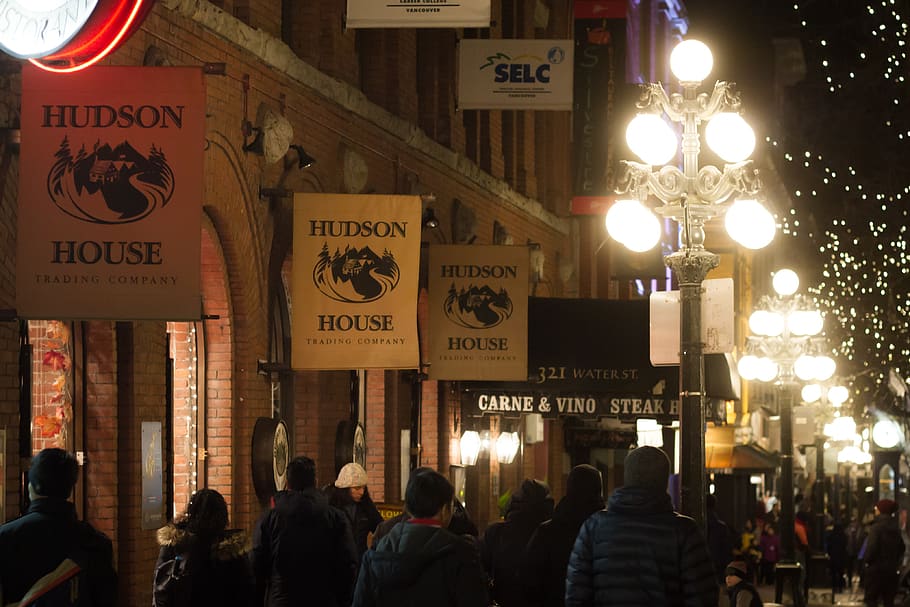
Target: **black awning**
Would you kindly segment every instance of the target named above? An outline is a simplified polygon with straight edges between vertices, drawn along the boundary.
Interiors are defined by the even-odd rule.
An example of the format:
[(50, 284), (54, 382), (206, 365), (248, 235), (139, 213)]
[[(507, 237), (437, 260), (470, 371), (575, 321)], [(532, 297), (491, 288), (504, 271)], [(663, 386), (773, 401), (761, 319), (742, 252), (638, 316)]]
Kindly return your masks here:
[[(528, 338), (529, 382), (461, 382), (465, 390), (492, 393), (567, 395), (600, 399), (607, 395), (678, 400), (679, 386), (679, 366), (653, 366), (650, 361), (650, 331), (649, 302), (645, 300), (613, 300), (533, 298), (529, 299)], [(739, 379), (729, 355), (711, 354), (705, 357), (705, 385), (708, 398), (730, 400), (739, 399)]]

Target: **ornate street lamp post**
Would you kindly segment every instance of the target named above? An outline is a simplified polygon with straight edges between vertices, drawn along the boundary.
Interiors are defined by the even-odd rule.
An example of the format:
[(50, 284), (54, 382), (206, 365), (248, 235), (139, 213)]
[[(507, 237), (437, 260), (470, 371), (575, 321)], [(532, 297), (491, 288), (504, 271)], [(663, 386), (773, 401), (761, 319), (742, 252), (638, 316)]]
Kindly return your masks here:
[[(797, 293), (799, 278), (792, 270), (784, 269), (775, 273), (773, 281), (776, 297), (763, 296), (749, 319), (750, 334), (745, 353), (737, 365), (742, 379), (774, 383), (777, 387), (776, 396), (780, 413), (781, 436), (780, 457), (781, 464), (780, 489), (781, 516), (780, 527), (783, 567), (778, 567), (778, 575), (789, 569), (793, 586), (794, 605), (802, 602), (802, 593), (799, 587), (799, 566), (796, 562), (794, 534), (793, 454), (792, 413), (795, 389), (800, 381), (827, 381), (836, 371), (835, 361), (822, 353), (825, 347), (825, 340), (821, 335), (824, 323), (823, 318), (811, 300)], [(781, 596), (777, 595), (776, 602), (780, 602)]]
[[(680, 289), (680, 435), (681, 510), (703, 526), (705, 519), (705, 401), (701, 306), (702, 283), (710, 270), (718, 265), (718, 256), (704, 249), (706, 221), (726, 214), (726, 227), (732, 238), (748, 248), (757, 249), (770, 244), (776, 230), (774, 217), (754, 198), (761, 184), (749, 158), (756, 142), (752, 130), (740, 116), (740, 100), (731, 83), (718, 81), (710, 95), (697, 89), (710, 72), (714, 61), (707, 46), (693, 39), (679, 43), (670, 56), (671, 69), (680, 82), (682, 93), (669, 94), (660, 83), (643, 85), (636, 118), (629, 124), (626, 134), (630, 149), (646, 163), (625, 161), (626, 172), (617, 193), (630, 195), (630, 199), (615, 202), (605, 219), (609, 235), (633, 251), (644, 252), (657, 245), (663, 229), (648, 205), (653, 203), (655, 212), (680, 224), (679, 249), (665, 258), (665, 263), (675, 273)], [(698, 126), (706, 123), (705, 137), (712, 150), (726, 162), (722, 170), (710, 165), (699, 167), (700, 140)], [(668, 121), (682, 126), (682, 169), (670, 162), (679, 157), (680, 145)]]

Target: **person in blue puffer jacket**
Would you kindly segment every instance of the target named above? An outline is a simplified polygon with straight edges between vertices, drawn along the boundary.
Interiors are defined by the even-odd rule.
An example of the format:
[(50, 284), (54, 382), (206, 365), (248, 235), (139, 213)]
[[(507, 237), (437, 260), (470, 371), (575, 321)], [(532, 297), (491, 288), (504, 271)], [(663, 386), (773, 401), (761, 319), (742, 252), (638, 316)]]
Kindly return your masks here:
[(719, 590), (703, 533), (693, 519), (674, 512), (667, 490), (670, 462), (662, 450), (644, 445), (630, 452), (624, 462), (624, 484), (610, 496), (606, 511), (596, 512), (582, 525), (570, 556), (567, 574), (565, 603), (567, 607), (600, 607), (613, 605), (650, 607), (659, 606), (714, 607), (718, 605)]

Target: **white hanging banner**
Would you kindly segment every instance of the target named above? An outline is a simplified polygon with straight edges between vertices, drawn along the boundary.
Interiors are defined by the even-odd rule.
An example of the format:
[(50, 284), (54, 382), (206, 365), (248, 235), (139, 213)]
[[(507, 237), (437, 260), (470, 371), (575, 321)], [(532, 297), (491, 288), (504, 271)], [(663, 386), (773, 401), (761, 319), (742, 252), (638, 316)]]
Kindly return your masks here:
[(347, 0), (346, 28), (439, 28), (490, 27), (491, 4), (490, 0), (394, 0), (390, 1), (368, 0)]
[(458, 109), (518, 109), (541, 110), (573, 110), (574, 44), (573, 40), (476, 39), (464, 39), (459, 45)]

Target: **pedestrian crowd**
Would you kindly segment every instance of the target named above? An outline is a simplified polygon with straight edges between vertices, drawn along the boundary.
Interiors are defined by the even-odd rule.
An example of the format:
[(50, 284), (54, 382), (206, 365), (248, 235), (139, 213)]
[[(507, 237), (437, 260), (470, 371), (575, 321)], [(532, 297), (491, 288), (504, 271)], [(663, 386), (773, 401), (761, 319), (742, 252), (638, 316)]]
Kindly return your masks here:
[[(206, 488), (193, 493), (184, 512), (157, 532), (160, 551), (152, 578), (153, 607), (288, 607), (306, 605), (330, 607), (399, 607), (436, 605), (474, 607), (717, 606), (723, 589), (731, 607), (762, 607), (757, 585), (768, 583), (781, 556), (778, 505), (769, 498), (760, 515), (746, 523), (741, 534), (734, 534), (715, 512), (713, 496), (708, 496), (705, 532), (692, 519), (675, 512), (667, 490), (671, 464), (662, 450), (643, 446), (630, 451), (624, 462), (624, 483), (605, 500), (600, 471), (584, 464), (570, 470), (564, 497), (556, 503), (545, 482), (526, 478), (508, 499), (503, 518), (479, 535), (447, 477), (428, 467), (413, 469), (405, 491), (405, 512), (384, 522), (369, 494), (367, 472), (357, 463), (347, 463), (327, 487), (317, 485), (315, 461), (301, 455), (287, 466), (287, 488), (276, 494), (250, 534), (229, 527), (227, 502), (218, 491)], [(70, 452), (45, 448), (34, 457), (28, 474), (30, 505), (25, 515), (0, 527), (0, 606), (70, 606), (113, 607), (117, 604), (117, 582), (111, 540), (78, 519), (71, 498), (79, 467)], [(893, 500), (880, 500), (869, 524), (832, 522), (825, 536), (835, 590), (850, 584), (854, 574), (862, 575), (867, 605), (893, 605), (906, 549)]]

